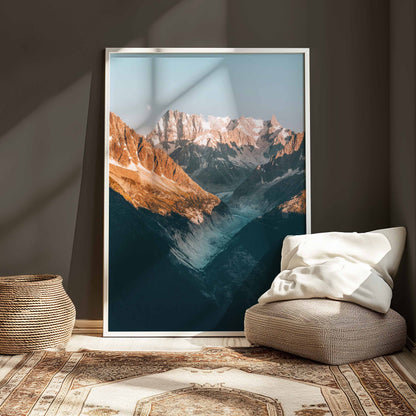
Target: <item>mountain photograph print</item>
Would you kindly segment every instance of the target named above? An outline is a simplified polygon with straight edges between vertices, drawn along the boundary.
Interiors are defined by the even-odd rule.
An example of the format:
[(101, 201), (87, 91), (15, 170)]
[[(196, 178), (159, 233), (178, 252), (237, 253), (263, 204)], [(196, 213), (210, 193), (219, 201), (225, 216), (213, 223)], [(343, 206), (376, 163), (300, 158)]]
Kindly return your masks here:
[(289, 234), (302, 234), (307, 231), (306, 174), (307, 137), (305, 133), (305, 53), (212, 53), (154, 52), (139, 51), (107, 50), (106, 121), (107, 187), (106, 191), (107, 267), (105, 302), (106, 334), (175, 333), (217, 332), (231, 333), (243, 330), (244, 313), (270, 285), (280, 270), (280, 254), (283, 238)]

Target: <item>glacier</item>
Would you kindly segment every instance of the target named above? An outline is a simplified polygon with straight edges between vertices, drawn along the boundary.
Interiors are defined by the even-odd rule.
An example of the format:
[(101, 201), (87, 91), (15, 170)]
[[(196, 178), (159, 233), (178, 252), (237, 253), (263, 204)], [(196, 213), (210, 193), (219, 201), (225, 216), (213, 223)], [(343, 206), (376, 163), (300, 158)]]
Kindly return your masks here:
[(230, 208), (230, 215), (212, 219), (208, 219), (201, 224), (192, 224), (186, 232), (182, 232), (176, 229), (170, 231), (170, 235), (171, 239), (174, 244), (171, 249), (171, 253), (180, 263), (197, 271), (203, 270), (217, 254), (225, 249), (228, 243), (241, 229), (255, 218), (262, 214), (261, 210), (248, 206), (241, 206)]

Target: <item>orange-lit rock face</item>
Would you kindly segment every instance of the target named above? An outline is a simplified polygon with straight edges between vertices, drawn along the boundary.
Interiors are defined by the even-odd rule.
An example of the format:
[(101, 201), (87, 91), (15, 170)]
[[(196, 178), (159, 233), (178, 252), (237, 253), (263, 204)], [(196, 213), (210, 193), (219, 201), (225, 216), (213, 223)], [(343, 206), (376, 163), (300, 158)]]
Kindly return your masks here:
[(298, 151), (304, 139), (304, 133), (298, 133), (293, 136), (290, 136), (288, 139), (285, 143), (283, 149), (279, 150), (275, 156), (274, 155), (274, 159), (278, 159), (278, 158), (283, 156), (284, 155), (289, 155), (293, 153), (294, 152)]
[(110, 187), (121, 195), (136, 208), (144, 208), (161, 215), (168, 215), (172, 213), (176, 213), (187, 218), (194, 223), (200, 223), (204, 221), (204, 214), (211, 214), (212, 210), (220, 203), (220, 199), (214, 195), (204, 190), (189, 177), (163, 150), (154, 148), (144, 137), (139, 135), (125, 124), (119, 117), (110, 112), (109, 164), (110, 178)]
[(291, 199), (279, 205), (279, 208), (282, 212), (287, 213), (294, 213), (305, 214), (306, 210), (306, 192), (304, 189), (302, 192), (295, 196)]

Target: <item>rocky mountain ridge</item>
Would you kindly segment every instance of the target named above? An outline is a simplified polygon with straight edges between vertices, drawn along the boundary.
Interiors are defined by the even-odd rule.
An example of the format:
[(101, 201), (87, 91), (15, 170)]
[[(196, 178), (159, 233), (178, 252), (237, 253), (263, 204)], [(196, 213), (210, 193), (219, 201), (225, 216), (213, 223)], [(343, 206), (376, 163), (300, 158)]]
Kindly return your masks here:
[(294, 133), (290, 130), (282, 127), (273, 114), (272, 120), (262, 120), (243, 116), (237, 119), (232, 119), (228, 117), (207, 116), (206, 118), (201, 115), (191, 114), (186, 113), (175, 110), (168, 110), (161, 118), (147, 138), (154, 146), (162, 148), (170, 154), (174, 149), (187, 143), (192, 142), (197, 145), (216, 148), (220, 144), (226, 144), (231, 147), (251, 146), (254, 148), (263, 149), (269, 145), (285, 145), (287, 141), (286, 138)]
[(109, 163), (110, 185), (112, 189), (119, 193), (136, 208), (141, 207), (164, 216), (172, 212), (186, 217), (194, 223), (202, 223), (205, 215), (210, 215), (215, 207), (221, 202), (218, 197), (204, 190), (189, 177), (179, 165), (161, 149), (156, 149), (143, 137), (130, 128), (115, 114), (110, 113)]
[(254, 168), (267, 163), (273, 158), (278, 158), (291, 153), (299, 146), (299, 134), (281, 126), (275, 116), (268, 120), (260, 120), (249, 117), (241, 117), (237, 119), (209, 116), (205, 119), (202, 115), (189, 114), (177, 111), (169, 110), (161, 118), (151, 133), (147, 136), (147, 140), (156, 147), (164, 150), (200, 185), (209, 192), (216, 193), (228, 192), (234, 189), (246, 179)]

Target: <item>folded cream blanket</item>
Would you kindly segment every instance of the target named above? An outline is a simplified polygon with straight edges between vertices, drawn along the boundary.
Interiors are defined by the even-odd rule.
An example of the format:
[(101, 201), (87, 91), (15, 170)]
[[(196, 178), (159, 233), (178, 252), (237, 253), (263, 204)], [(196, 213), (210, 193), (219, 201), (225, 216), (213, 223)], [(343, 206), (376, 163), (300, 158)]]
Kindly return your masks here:
[(405, 243), (406, 231), (404, 227), (396, 227), (365, 233), (348, 233), (336, 232), (291, 236), (287, 236), (284, 240), (282, 249), (281, 272), (274, 280), (270, 289), (259, 298), (259, 303), (267, 303), (283, 300), (306, 298), (328, 298), (353, 302), (378, 312), (385, 313), (389, 310), (392, 296), (393, 280), (399, 266)]

